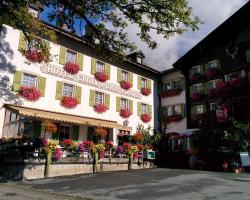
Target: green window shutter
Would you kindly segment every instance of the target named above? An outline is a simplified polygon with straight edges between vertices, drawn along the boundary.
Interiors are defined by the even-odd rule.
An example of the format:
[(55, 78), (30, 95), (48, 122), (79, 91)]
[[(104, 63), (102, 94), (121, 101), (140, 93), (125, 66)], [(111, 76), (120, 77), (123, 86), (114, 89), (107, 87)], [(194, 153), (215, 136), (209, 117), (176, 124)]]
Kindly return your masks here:
[(141, 81), (141, 77), (139, 76), (138, 75), (137, 82), (138, 80), (137, 85), (139, 90), (141, 90), (142, 85)]
[(56, 94), (55, 98), (56, 100), (60, 100), (62, 97), (63, 83), (64, 82), (57, 81), (56, 88)]
[(185, 78), (184, 77), (180, 79), (179, 82), (179, 87), (181, 90), (185, 90)]
[(13, 81), (13, 89), (14, 91), (18, 91), (20, 89), (22, 82), (22, 80), (23, 72), (16, 70), (14, 74)]
[(129, 81), (131, 84), (133, 88), (133, 73), (131, 71), (129, 74)]
[(194, 94), (193, 93), (193, 88), (194, 87), (190, 86), (190, 95)]
[(137, 102), (137, 115), (140, 116), (141, 116), (142, 112), (142, 110), (141, 103), (139, 102)]
[(131, 100), (129, 100), (129, 109), (133, 114), (133, 101)]
[(120, 108), (121, 98), (120, 97), (116, 97), (116, 112), (120, 112)]
[(79, 126), (73, 126), (72, 139), (74, 141), (78, 141), (79, 139)]
[(208, 94), (208, 82), (207, 82), (202, 85), (203, 89), (203, 93), (206, 94)]
[(97, 60), (94, 58), (92, 58), (91, 61), (91, 74), (95, 74), (96, 72), (96, 66)]
[(81, 96), (82, 92), (81, 91), (81, 87), (80, 86), (76, 86), (75, 90), (76, 88), (76, 92), (75, 95), (77, 100), (80, 105), (81, 102)]
[(105, 103), (107, 107), (107, 109), (110, 109), (110, 94), (105, 94)]
[(148, 79), (147, 80), (148, 88), (151, 89), (152, 89), (152, 81)]
[(27, 43), (25, 39), (25, 36), (22, 31), (20, 31), (19, 42), (18, 46), (18, 50), (21, 52), (26, 50), (27, 48)]
[(122, 79), (121, 73), (122, 73), (121, 69), (119, 68), (117, 68), (117, 82), (119, 83)]
[(59, 59), (59, 64), (60, 64), (64, 65), (66, 62), (66, 53), (67, 49), (65, 47), (61, 46), (60, 45)]
[(246, 52), (246, 59), (249, 64), (250, 61), (250, 49), (247, 49)]
[(35, 138), (39, 138), (41, 133), (41, 121), (38, 121), (34, 120), (33, 123), (33, 137)]
[(46, 78), (41, 76), (39, 76), (38, 79), (38, 87), (41, 93), (41, 96), (44, 97), (45, 95), (46, 82)]
[(89, 106), (93, 107), (94, 106), (94, 102), (95, 92), (94, 90), (90, 90), (89, 99)]
[(78, 64), (81, 71), (83, 70), (83, 69), (84, 55), (80, 53), (77, 53), (77, 64)]
[(110, 78), (110, 64), (105, 63), (105, 70), (108, 77), (109, 80)]
[(185, 115), (185, 104), (181, 104), (180, 107), (181, 105), (181, 114), (184, 119)]
[(56, 124), (57, 128), (57, 132), (52, 134), (52, 139), (57, 140), (59, 140), (59, 124)]
[(152, 105), (148, 105), (147, 107), (148, 111), (148, 114), (152, 115)]

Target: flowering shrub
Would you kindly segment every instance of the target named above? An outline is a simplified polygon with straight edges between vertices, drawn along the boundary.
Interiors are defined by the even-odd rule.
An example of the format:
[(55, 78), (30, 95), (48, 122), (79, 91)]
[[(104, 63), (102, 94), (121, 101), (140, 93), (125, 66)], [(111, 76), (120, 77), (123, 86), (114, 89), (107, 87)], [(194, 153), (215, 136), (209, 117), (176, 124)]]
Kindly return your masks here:
[(62, 150), (58, 148), (56, 148), (53, 156), (54, 161), (55, 161), (59, 160), (62, 156)]
[(21, 86), (20, 90), (19, 91), (20, 96), (21, 96), (27, 100), (30, 101), (36, 101), (40, 98), (41, 94), (41, 92), (34, 86)]
[(212, 69), (208, 69), (207, 73), (207, 77), (210, 79), (211, 79), (217, 76), (219, 73), (220, 72), (219, 69), (215, 68), (210, 68)]
[(199, 73), (196, 73), (191, 76), (191, 81), (192, 83), (197, 82), (201, 82), (203, 78), (203, 75)]
[(141, 142), (139, 143), (143, 142), (144, 138), (144, 136), (141, 132), (137, 132), (137, 133), (133, 135), (133, 140), (136, 142)]
[(180, 89), (170, 89), (172, 90), (167, 90), (163, 92), (162, 91), (161, 97), (164, 98), (169, 97), (176, 96), (180, 94), (182, 90)]
[(129, 155), (134, 155), (137, 151), (138, 153), (138, 147), (135, 145), (131, 146), (127, 151), (128, 156)]
[(163, 118), (163, 120), (165, 123), (169, 123), (181, 121), (183, 118), (183, 116), (181, 115), (171, 115), (173, 116), (168, 116)]
[(77, 99), (74, 97), (67, 96), (63, 96), (61, 100), (61, 105), (66, 108), (71, 109), (76, 107), (78, 103)]
[(78, 64), (71, 62), (67, 62), (64, 66), (64, 70), (70, 74), (77, 74), (79, 72), (80, 68)]
[(121, 81), (120, 84), (121, 88), (126, 89), (124, 90), (129, 90), (132, 86), (132, 84), (130, 82), (126, 81)]
[(138, 150), (143, 152), (145, 148), (144, 145), (140, 144), (135, 145), (137, 146)]
[(33, 50), (27, 50), (24, 54), (25, 58), (31, 62), (40, 63), (44, 61), (46, 61), (46, 57), (44, 55), (42, 51), (35, 49), (31, 49)]
[(88, 149), (92, 149), (94, 145), (92, 141), (89, 141), (87, 140), (83, 142), (83, 144), (84, 148)]
[(63, 140), (63, 141), (61, 145), (62, 146), (66, 148), (69, 148), (73, 146), (74, 145), (74, 141), (70, 139), (67, 139)]
[(147, 96), (151, 94), (151, 89), (149, 88), (143, 88), (142, 87), (141, 92), (144, 96)]
[(123, 152), (126, 153), (127, 153), (130, 148), (131, 148), (131, 145), (129, 143), (125, 143), (121, 146), (123, 147)]
[(82, 143), (78, 143), (78, 152), (84, 152), (85, 148), (84, 149), (84, 144)]
[(105, 138), (106, 137), (108, 133), (107, 129), (102, 128), (98, 127), (94, 129), (94, 133), (97, 137), (98, 136), (102, 138)]
[(141, 115), (140, 119), (145, 123), (147, 123), (151, 121), (151, 117), (152, 118), (150, 114), (147, 114), (145, 113)]
[(105, 71), (103, 72), (96, 72), (94, 75), (96, 80), (100, 81), (101, 82), (106, 82), (108, 79), (108, 77)]
[(135, 152), (133, 155), (133, 160), (136, 160), (139, 156), (139, 152)]
[(41, 126), (46, 130), (44, 131), (48, 131), (50, 133), (56, 133), (57, 131), (57, 126), (53, 123), (48, 120), (44, 120), (46, 121), (43, 121)]
[(193, 93), (191, 96), (192, 100), (194, 101), (198, 101), (202, 100), (202, 98), (203, 96), (201, 92), (195, 92), (197, 93)]
[(105, 145), (106, 143), (106, 148), (109, 149), (113, 148), (114, 146), (113, 142), (109, 140), (109, 141), (106, 142)]
[(102, 113), (106, 112), (107, 108), (106, 104), (101, 103), (99, 104), (95, 104), (94, 107), (94, 111), (98, 113)]
[(120, 116), (124, 118), (129, 118), (132, 114), (132, 112), (128, 109), (121, 109), (120, 112)]

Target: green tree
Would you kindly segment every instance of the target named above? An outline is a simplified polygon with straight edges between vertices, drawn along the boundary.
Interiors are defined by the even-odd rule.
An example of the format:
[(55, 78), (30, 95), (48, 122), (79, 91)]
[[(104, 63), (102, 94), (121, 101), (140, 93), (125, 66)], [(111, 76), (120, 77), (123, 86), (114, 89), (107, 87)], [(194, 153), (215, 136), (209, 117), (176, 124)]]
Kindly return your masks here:
[[(51, 11), (48, 13), (48, 17), (51, 21), (56, 20), (58, 26), (66, 25), (69, 30), (73, 33), (78, 29), (86, 30), (87, 35), (96, 49), (102, 49), (114, 52), (118, 55), (124, 55), (124, 50), (135, 50), (135, 45), (128, 39), (126, 29), (129, 23), (136, 24), (139, 28), (138, 35), (142, 41), (146, 43), (149, 47), (153, 49), (157, 47), (157, 43), (151, 36), (152, 31), (162, 35), (167, 38), (176, 34), (180, 34), (190, 28), (196, 31), (200, 22), (199, 18), (193, 15), (191, 7), (188, 4), (188, 0), (115, 0), (31, 0), (4, 0), (0, 2), (0, 24), (8, 24), (18, 29), (22, 30), (29, 41), (33, 39), (35, 35), (40, 35), (55, 39), (55, 33), (38, 20), (33, 18), (27, 11), (27, 7), (31, 3), (36, 6), (41, 7), (52, 7)], [(79, 27), (75, 26), (80, 23)]]

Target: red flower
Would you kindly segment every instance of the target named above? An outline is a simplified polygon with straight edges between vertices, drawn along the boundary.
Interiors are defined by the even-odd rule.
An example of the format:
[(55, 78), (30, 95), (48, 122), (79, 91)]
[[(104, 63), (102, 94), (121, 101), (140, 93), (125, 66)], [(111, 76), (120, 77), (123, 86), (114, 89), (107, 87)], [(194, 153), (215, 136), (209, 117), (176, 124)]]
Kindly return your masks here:
[(207, 77), (210, 79), (214, 78), (219, 72), (219, 69), (215, 68), (210, 68), (212, 69), (208, 69), (207, 73)]
[(193, 93), (191, 97), (193, 101), (200, 101), (201, 100), (203, 95), (201, 94), (203, 93), (198, 92), (197, 93)]
[(103, 113), (106, 112), (107, 108), (107, 106), (105, 104), (101, 103), (99, 104), (95, 104), (94, 107), (95, 112), (99, 113)]
[(150, 122), (152, 117), (150, 116), (152, 115), (148, 114), (144, 113), (146, 114), (142, 114), (141, 117), (140, 117), (143, 122), (146, 123)]
[(94, 145), (92, 141), (89, 141), (87, 140), (83, 142), (84, 148), (91, 149)]
[(97, 80), (101, 82), (106, 82), (108, 79), (108, 77), (105, 71), (103, 72), (96, 72), (94, 75)]
[(36, 87), (32, 86), (22, 86), (19, 91), (20, 96), (21, 96), (27, 100), (30, 101), (36, 101), (40, 98), (41, 94), (41, 93)]
[(129, 90), (132, 86), (132, 84), (130, 82), (126, 81), (121, 81), (120, 84), (121, 88), (126, 89), (124, 90)]
[(121, 109), (120, 112), (120, 116), (124, 118), (129, 118), (132, 114), (132, 112), (128, 109)]
[(200, 82), (202, 79), (203, 77), (204, 76), (199, 73), (196, 73), (192, 75), (191, 78), (191, 82)]
[(107, 149), (113, 148), (114, 145), (112, 141), (111, 142), (110, 140), (106, 142), (106, 145)]
[(170, 90), (169, 90), (162, 92), (161, 97), (162, 95), (162, 98), (170, 97), (179, 95), (180, 94), (182, 90), (180, 89), (172, 89)]
[(142, 88), (141, 91), (142, 94), (146, 96), (150, 95), (151, 93), (151, 89), (149, 88)]
[(144, 145), (140, 144), (138, 144), (136, 145), (139, 150), (140, 151), (144, 151), (145, 148)]
[(131, 145), (128, 143), (124, 143), (122, 146), (124, 150), (125, 151), (126, 151), (131, 148)]
[(78, 73), (80, 69), (78, 64), (71, 62), (67, 62), (64, 66), (64, 70), (70, 74), (74, 74)]
[(45, 61), (45, 57), (41, 51), (39, 50), (33, 49), (35, 50), (27, 50), (25, 53), (25, 58), (30, 61), (33, 62), (41, 63), (41, 62)]
[(135, 142), (143, 142), (144, 138), (144, 136), (141, 132), (137, 132), (137, 133), (133, 135), (133, 138)]
[(66, 108), (71, 109), (76, 107), (78, 103), (77, 99), (74, 97), (67, 96), (63, 96), (61, 100), (61, 105)]
[(64, 141), (63, 139), (63, 144), (61, 144), (65, 147), (71, 147), (73, 144), (74, 143), (73, 140), (69, 139), (65, 139)]
[(170, 116), (164, 117), (162, 121), (163, 121), (168, 124), (169, 123), (181, 121), (183, 118), (183, 116), (181, 115), (174, 115)]

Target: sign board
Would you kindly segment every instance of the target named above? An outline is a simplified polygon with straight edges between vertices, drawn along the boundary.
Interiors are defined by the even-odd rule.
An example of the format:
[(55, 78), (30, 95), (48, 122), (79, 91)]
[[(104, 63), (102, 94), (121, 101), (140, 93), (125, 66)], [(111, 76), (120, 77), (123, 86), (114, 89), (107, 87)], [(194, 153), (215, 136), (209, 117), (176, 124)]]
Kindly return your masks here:
[(247, 152), (240, 152), (240, 157), (243, 168), (245, 166), (250, 166), (250, 160), (249, 153)]

